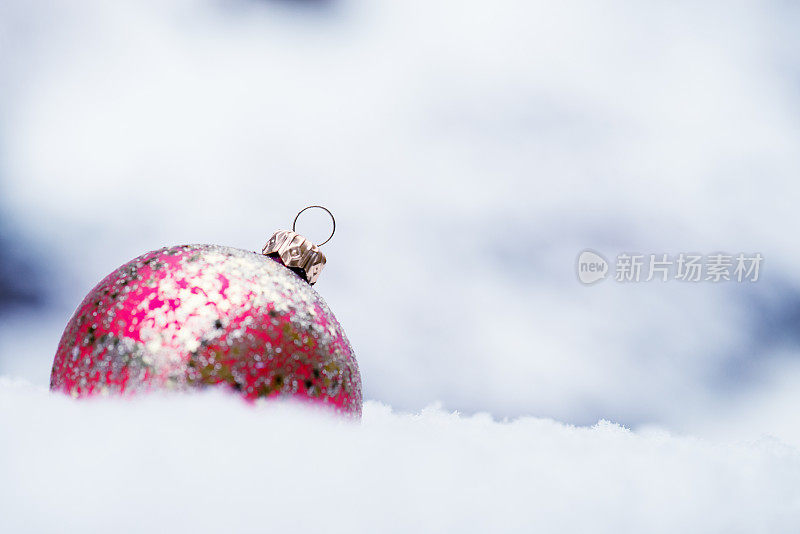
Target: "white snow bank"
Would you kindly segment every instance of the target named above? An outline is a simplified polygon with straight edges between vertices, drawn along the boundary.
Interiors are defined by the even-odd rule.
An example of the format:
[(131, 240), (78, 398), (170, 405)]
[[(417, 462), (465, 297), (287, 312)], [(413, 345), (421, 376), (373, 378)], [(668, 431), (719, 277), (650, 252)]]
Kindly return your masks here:
[(573, 427), (545, 419), (523, 418), (501, 423), (486, 415), (466, 417), (429, 407), (418, 414), (398, 414), (378, 402), (367, 402), (360, 425), (290, 405), (265, 404), (251, 407), (220, 392), (181, 396), (81, 402), (47, 392), (44, 388), (0, 378), (0, 532), (194, 531), (243, 532), (315, 531), (338, 532), (510, 532), (796, 532), (800, 521), (800, 460), (798, 450), (774, 441), (719, 444), (657, 432), (636, 433), (603, 420), (593, 427)]

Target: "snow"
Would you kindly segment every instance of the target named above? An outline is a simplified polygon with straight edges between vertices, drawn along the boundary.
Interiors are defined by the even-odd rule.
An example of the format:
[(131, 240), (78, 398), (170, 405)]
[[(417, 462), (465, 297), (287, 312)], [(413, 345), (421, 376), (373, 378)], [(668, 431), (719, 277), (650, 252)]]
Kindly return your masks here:
[(606, 421), (581, 428), (530, 416), (500, 422), (485, 414), (466, 416), (431, 407), (414, 414), (396, 412), (379, 402), (367, 402), (360, 424), (290, 404), (263, 403), (253, 407), (219, 391), (190, 395), (76, 401), (17, 380), (0, 379), (0, 532), (141, 532), (145, 531), (248, 532), (282, 531), (349, 532), (748, 532), (795, 532), (800, 518), (800, 451), (774, 440), (716, 443), (654, 430), (635, 432)]
[[(800, 255), (796, 240), (800, 133), (797, 127), (800, 8), (788, 2), (705, 3), (481, 0), (260, 0), (5, 0), (0, 8), (0, 238), (19, 236), (16, 244), (37, 259), (21, 288), (41, 287), (44, 305), (0, 315), (0, 531), (166, 529), (419, 530), (420, 525), (448, 531), (797, 532), (797, 451), (800, 447)], [(160, 246), (204, 242), (258, 250), (273, 231), (287, 226), (301, 206), (320, 203), (337, 215), (337, 234), (324, 248), (329, 261), (317, 287), (346, 330), (360, 362), (367, 404), (362, 424), (347, 424), (288, 406), (248, 408), (222, 395), (77, 403), (45, 392), (57, 340), (76, 305), (97, 281), (127, 260)], [(765, 260), (756, 284), (578, 284), (574, 267), (576, 255), (588, 247), (601, 253), (760, 252)], [(327, 219), (310, 214), (301, 227), (313, 238), (328, 235)]]

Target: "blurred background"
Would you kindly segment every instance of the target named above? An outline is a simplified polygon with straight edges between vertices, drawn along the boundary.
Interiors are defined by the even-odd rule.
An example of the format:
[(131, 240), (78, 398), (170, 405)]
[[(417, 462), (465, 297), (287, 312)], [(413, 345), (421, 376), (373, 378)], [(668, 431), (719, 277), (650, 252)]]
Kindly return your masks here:
[[(308, 204), (324, 204), (337, 215), (337, 236), (324, 248), (329, 261), (317, 287), (347, 331), (360, 363), (366, 397), (412, 412), (432, 403), (465, 413), (488, 412), (497, 418), (534, 415), (582, 425), (606, 418), (635, 428), (652, 425), (703, 436), (749, 437), (767, 433), (800, 444), (800, 273), (797, 241), (800, 157), (800, 6), (789, 2), (622, 2), (278, 0), (5, 1), (0, 4), (0, 374), (46, 385), (61, 330), (86, 292), (115, 267), (148, 250), (182, 243), (216, 243), (258, 251), (274, 230), (288, 227), (297, 211)], [(586, 247), (604, 253), (758, 252), (765, 257), (757, 284), (601, 283), (586, 288), (576, 280), (575, 258)], [(327, 219), (311, 212), (298, 229), (317, 241), (327, 235)]]

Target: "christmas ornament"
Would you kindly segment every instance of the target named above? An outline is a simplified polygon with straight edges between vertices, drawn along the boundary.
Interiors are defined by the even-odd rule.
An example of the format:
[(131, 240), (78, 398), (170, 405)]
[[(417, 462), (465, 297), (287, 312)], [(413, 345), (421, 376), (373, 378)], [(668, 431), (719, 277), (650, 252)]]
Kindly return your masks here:
[(101, 394), (125, 394), (154, 390), (184, 390), (224, 384), (248, 399), (290, 397), (325, 404), (347, 414), (360, 416), (362, 403), (361, 383), (357, 362), (345, 333), (321, 296), (312, 288), (327, 260), (317, 245), (295, 232), (296, 217), (291, 230), (278, 231), (272, 236), (260, 254), (223, 246), (209, 245), (187, 245), (164, 248), (141, 255), (115, 270), (90, 291), (68, 323), (59, 344), (52, 369), (50, 389), (79, 397)]

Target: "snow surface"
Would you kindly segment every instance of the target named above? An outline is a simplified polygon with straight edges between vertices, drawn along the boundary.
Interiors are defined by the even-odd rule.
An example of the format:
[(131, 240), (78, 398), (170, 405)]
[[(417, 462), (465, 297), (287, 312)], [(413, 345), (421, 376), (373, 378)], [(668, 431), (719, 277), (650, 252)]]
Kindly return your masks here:
[[(0, 377), (0, 414), (0, 531), (215, 530), (409, 530), (625, 532), (797, 532), (800, 434), (800, 254), (794, 229), (800, 226), (798, 95), (800, 6), (787, 2), (702, 2), (458, 0), (114, 0), (4, 0), (0, 5), (0, 221), (35, 257), (46, 305), (0, 317)], [(325, 248), (329, 261), (317, 287), (346, 329), (361, 366), (365, 395), (414, 416), (369, 401), (359, 426), (286, 406), (251, 409), (221, 395), (77, 403), (44, 391), (63, 326), (88, 290), (117, 266), (150, 249), (202, 241), (256, 250), (303, 205), (326, 204), (337, 215), (337, 235)], [(575, 255), (587, 246), (603, 253), (761, 252), (766, 260), (757, 284), (578, 284), (574, 270)], [(601, 418), (626, 424), (573, 427), (544, 419), (454, 415), (451, 410), (507, 416), (539, 416), (589, 425)], [(310, 215), (303, 223), (311, 238), (327, 235), (327, 220)]]
[(0, 380), (0, 532), (371, 532), (687, 532), (710, 533), (797, 532), (800, 516), (800, 451), (772, 440), (744, 443), (716, 443), (659, 432), (635, 432), (603, 420), (590, 427), (569, 426), (547, 419), (526, 417), (500, 422), (483, 413), (467, 417), (431, 406), (415, 414), (396, 413), (381, 403), (367, 402), (360, 424), (290, 404), (263, 403), (253, 407), (219, 391), (190, 395), (76, 401), (21, 381)]

